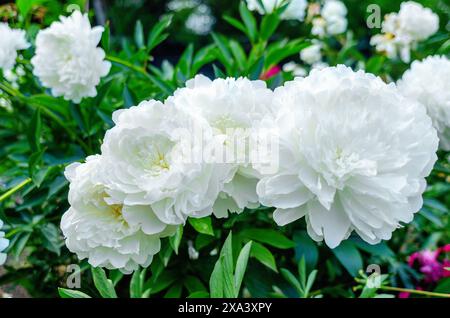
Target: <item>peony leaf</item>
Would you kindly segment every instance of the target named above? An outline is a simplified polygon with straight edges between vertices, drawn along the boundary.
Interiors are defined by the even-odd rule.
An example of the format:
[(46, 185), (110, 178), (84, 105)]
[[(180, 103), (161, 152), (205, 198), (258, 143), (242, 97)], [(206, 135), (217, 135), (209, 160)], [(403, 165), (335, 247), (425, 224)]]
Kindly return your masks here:
[(362, 258), (359, 252), (353, 243), (349, 241), (343, 241), (340, 245), (332, 250), (335, 256), (348, 272), (353, 277), (357, 276), (359, 270), (363, 269), (363, 263)]
[(91, 298), (90, 296), (80, 291), (62, 288), (58, 288), (58, 292), (61, 298)]
[(211, 221), (211, 217), (206, 217), (202, 218), (189, 218), (188, 221), (193, 228), (198, 232), (204, 234), (214, 236), (214, 233)]
[(278, 231), (270, 229), (246, 229), (241, 232), (240, 235), (246, 238), (270, 245), (282, 249), (287, 249), (295, 247), (296, 244), (291, 240), (287, 238), (282, 234)]
[(105, 272), (102, 268), (96, 267), (91, 267), (92, 274), (93, 276), (94, 284), (102, 297), (105, 298), (117, 298), (117, 295), (115, 291), (114, 286), (111, 280), (108, 279)]
[(235, 275), (235, 297), (239, 297), (238, 296), (244, 276), (247, 267), (248, 261), (250, 255), (250, 251), (252, 246), (252, 241), (249, 241), (242, 249), (238, 257), (236, 266)]
[(276, 272), (278, 272), (278, 270), (276, 264), (275, 259), (271, 251), (261, 244), (254, 241), (252, 245), (251, 256), (255, 258), (264, 265)]

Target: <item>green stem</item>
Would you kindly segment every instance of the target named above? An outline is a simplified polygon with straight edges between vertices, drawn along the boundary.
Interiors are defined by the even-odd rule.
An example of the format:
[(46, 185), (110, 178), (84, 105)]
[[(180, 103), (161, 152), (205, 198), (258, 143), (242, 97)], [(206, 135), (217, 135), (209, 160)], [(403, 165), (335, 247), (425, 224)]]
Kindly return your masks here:
[(405, 292), (409, 293), (422, 295), (434, 297), (439, 297), (450, 298), (450, 294), (448, 294), (433, 292), (419, 290), (402, 288), (386, 286), (381, 286), (380, 289), (390, 291)]
[(107, 54), (106, 59), (110, 61), (124, 66), (130, 69), (134, 70), (147, 77), (148, 77), (148, 74), (145, 69), (146, 68), (140, 67), (131, 63), (120, 58), (109, 55), (108, 56)]
[(31, 178), (27, 178), (19, 184), (9, 190), (2, 195), (0, 197), (0, 202), (4, 201), (6, 199), (21, 189), (32, 181), (32, 179)]

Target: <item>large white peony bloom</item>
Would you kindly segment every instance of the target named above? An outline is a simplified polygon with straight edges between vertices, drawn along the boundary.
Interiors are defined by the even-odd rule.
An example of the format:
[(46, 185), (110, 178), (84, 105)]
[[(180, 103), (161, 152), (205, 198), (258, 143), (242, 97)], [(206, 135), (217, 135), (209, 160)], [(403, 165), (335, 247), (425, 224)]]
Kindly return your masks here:
[(100, 173), (103, 162), (103, 158), (99, 155), (88, 157), (85, 164), (75, 163), (70, 165), (66, 168), (65, 175), (70, 182), (69, 201), (71, 208), (62, 216), (61, 227), (68, 249), (76, 254), (81, 259), (87, 258), (91, 265), (97, 267), (105, 267), (111, 269), (119, 269), (126, 273), (132, 272), (140, 266), (146, 267), (151, 263), (153, 256), (160, 251), (160, 237), (172, 234), (173, 228), (161, 222), (152, 211), (151, 207), (141, 205), (131, 206), (123, 204), (120, 199), (114, 196), (118, 191), (111, 191), (104, 183)]
[(437, 129), (441, 148), (448, 151), (450, 150), (450, 63), (449, 59), (443, 56), (433, 56), (427, 58), (422, 61), (414, 61), (411, 66), (410, 70), (406, 71), (398, 84), (401, 93), (410, 98), (421, 103), (426, 107), (428, 115), (432, 118), (434, 127)]
[[(250, 137), (253, 133), (252, 128), (267, 116), (271, 116), (272, 112), (271, 107), (272, 92), (263, 81), (251, 81), (245, 78), (232, 79), (232, 78), (211, 80), (203, 75), (198, 75), (193, 79), (188, 81), (185, 88), (178, 89), (168, 101), (189, 112), (206, 120), (212, 128), (215, 135), (223, 140), (223, 152), (229, 154), (229, 160), (224, 160), (232, 170), (232, 179), (225, 186), (214, 206), (214, 214), (218, 217), (224, 217), (228, 215), (227, 211), (241, 213), (245, 207), (254, 207), (258, 205), (258, 198), (256, 192), (256, 185), (259, 176), (252, 167), (251, 161), (258, 159), (250, 157)], [(244, 148), (237, 145), (244, 145)]]
[(424, 8), (421, 4), (411, 1), (406, 2), (402, 2), (400, 10), (398, 14), (398, 28), (400, 32), (410, 37), (414, 41), (421, 41), (426, 39), (433, 34), (438, 31), (439, 27), (439, 18), (430, 8)]
[(368, 243), (376, 243), (383, 239), (388, 239), (401, 222), (411, 222), (414, 213), (420, 209), (422, 204), (422, 194), (426, 185), (425, 178), (430, 172), (436, 159), (438, 138), (424, 107), (418, 103), (406, 99), (399, 93), (394, 84), (387, 85), (379, 78), (361, 71), (356, 72), (345, 66), (341, 65), (313, 71), (308, 77), (295, 79), (274, 91), (274, 104), (281, 109), (275, 122), (274, 131), (280, 138), (279, 169), (277, 173), (264, 176), (258, 184), (257, 191), (263, 205), (277, 207), (273, 217), (279, 225), (285, 225), (305, 216), (308, 232), (312, 238), (318, 241), (324, 239), (327, 245), (334, 248), (354, 230)]
[(9, 71), (14, 67), (17, 56), (17, 51), (26, 49), (29, 47), (29, 43), (26, 40), (26, 35), (25, 31), (16, 29), (11, 29), (8, 24), (4, 23), (0, 23), (0, 69), (3, 69), (3, 71)]
[(183, 224), (188, 216), (195, 217), (203, 217), (211, 214), (213, 204), (222, 188), (225, 180), (229, 179), (229, 169), (209, 162), (202, 157), (201, 149), (207, 148), (215, 142), (208, 125), (203, 121), (189, 114), (190, 110), (179, 109), (169, 103), (165, 105), (156, 101), (147, 101), (129, 109), (116, 111), (113, 115), (113, 119), (116, 125), (107, 132), (101, 149), (107, 163), (104, 168), (107, 181), (111, 188), (118, 191), (127, 205), (150, 205), (157, 216), (162, 222), (169, 224)]
[(34, 73), (40, 80), (44, 86), (50, 88), (54, 96), (62, 96), (66, 99), (78, 103), (85, 97), (93, 97), (97, 95), (96, 86), (100, 83), (100, 78), (107, 75), (111, 66), (110, 62), (105, 61), (105, 53), (102, 48), (97, 47), (100, 41), (103, 30), (103, 27), (97, 26), (92, 29), (87, 14), (82, 15), (79, 11), (75, 11), (70, 17), (61, 17), (60, 21), (52, 23), (50, 27), (39, 32), (36, 39), (36, 55), (32, 58), (31, 62), (34, 68)]
[(256, 11), (260, 14), (269, 14), (279, 7), (289, 2), (288, 6), (286, 8), (281, 15), (281, 19), (288, 20), (294, 20), (303, 21), (305, 16), (305, 12), (308, 5), (307, 0), (290, 0), (287, 2), (284, 0), (262, 0), (263, 8), (261, 5), (260, 0), (247, 0), (247, 5), (248, 9), (252, 11)]
[[(4, 238), (5, 234), (4, 232), (0, 231), (0, 266), (4, 264), (6, 261), (7, 256), (3, 251), (7, 248), (9, 244), (9, 240), (8, 240)], [(0, 230), (3, 226), (3, 222), (4, 221), (0, 220)]]

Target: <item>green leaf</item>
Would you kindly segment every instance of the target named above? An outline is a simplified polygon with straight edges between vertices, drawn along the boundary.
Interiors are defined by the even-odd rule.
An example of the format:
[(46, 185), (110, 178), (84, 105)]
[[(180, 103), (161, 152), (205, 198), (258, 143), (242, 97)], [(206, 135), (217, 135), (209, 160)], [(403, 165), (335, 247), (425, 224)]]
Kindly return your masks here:
[(228, 47), (226, 39), (222, 36), (213, 32), (212, 35), (211, 33), (213, 39), (219, 50), (219, 56), (220, 60), (224, 66), (228, 68), (231, 67), (232, 59), (233, 61), (232, 56)]
[(178, 255), (179, 245), (180, 245), (183, 234), (183, 225), (179, 225), (174, 235), (172, 235), (169, 239), (169, 241), (170, 245), (175, 253), (176, 254)]
[(317, 270), (313, 270), (309, 275), (307, 280), (304, 292), (305, 297), (307, 297), (308, 296), (311, 289), (313, 285), (316, 278), (318, 272)]
[(172, 19), (172, 15), (167, 15), (162, 17), (158, 23), (154, 26), (150, 32), (147, 43), (147, 47), (148, 53), (155, 47), (167, 38), (168, 34), (163, 34), (164, 30), (165, 30), (170, 26)]
[(40, 230), (42, 234), (44, 240), (43, 241), (43, 246), (48, 250), (55, 253), (59, 256), (60, 254), (61, 247), (63, 243), (58, 227), (52, 223), (46, 223), (40, 227)]
[(94, 283), (98, 291), (103, 298), (117, 298), (117, 295), (115, 291), (114, 286), (111, 280), (108, 279), (105, 272), (102, 268), (96, 267), (91, 267)]
[(385, 257), (394, 257), (395, 253), (387, 246), (386, 242), (381, 242), (375, 245), (369, 244), (364, 241), (360, 239), (352, 239), (352, 242), (360, 249), (370, 254)]
[(249, 77), (251, 80), (255, 80), (259, 79), (262, 74), (264, 67), (264, 56), (260, 58), (250, 67), (250, 68), (248, 72), (249, 73)]
[(239, 11), (242, 19), (245, 25), (247, 35), (252, 43), (256, 41), (257, 35), (257, 29), (256, 20), (252, 14), (248, 9), (246, 4), (242, 0), (239, 7)]
[(126, 85), (125, 83), (123, 90), (123, 96), (124, 104), (124, 108), (129, 108), (135, 105), (137, 105), (136, 99), (133, 94), (128, 87), (127, 83)]
[(189, 79), (190, 78), (192, 61), (193, 55), (193, 51), (194, 49), (192, 44), (189, 44), (185, 51), (183, 53), (178, 63), (177, 68), (183, 74), (185, 79)]
[(165, 293), (164, 298), (180, 298), (182, 294), (182, 289), (183, 285), (179, 283), (174, 285)]
[(278, 272), (274, 256), (272, 256), (274, 255), (270, 252), (271, 251), (261, 244), (254, 241), (252, 245), (251, 256), (255, 258), (264, 265), (276, 272)]
[(363, 263), (362, 258), (359, 252), (355, 246), (351, 241), (343, 241), (340, 245), (332, 250), (335, 256), (348, 272), (351, 276), (356, 277), (358, 273), (363, 267)]
[(25, 18), (30, 12), (32, 8), (36, 5), (38, 5), (44, 2), (46, 0), (16, 0), (16, 5), (21, 15)]
[(235, 297), (239, 297), (238, 296), (240, 289), (244, 276), (247, 266), (251, 248), (252, 246), (252, 241), (250, 241), (243, 247), (238, 257), (236, 266), (235, 275)]
[(238, 20), (229, 16), (225, 15), (224, 14), (223, 19), (231, 25), (233, 26), (244, 33), (246, 33), (246, 27)]
[(306, 231), (294, 232), (293, 239), (296, 244), (295, 249), (295, 260), (300, 261), (304, 257), (307, 269), (310, 271), (315, 268), (318, 260), (319, 254), (318, 248), (316, 243), (312, 241), (312, 240), (309, 236)]
[(58, 288), (58, 292), (61, 298), (91, 298), (90, 296), (80, 291), (62, 288)]
[(198, 232), (204, 234), (214, 236), (214, 233), (211, 221), (211, 217), (207, 216), (209, 217), (199, 218), (189, 218), (188, 221), (193, 228)]
[(372, 57), (367, 61), (365, 69), (366, 72), (373, 73), (373, 74), (378, 75), (383, 66), (385, 62), (386, 58), (384, 55), (378, 55)]
[(222, 264), (223, 282), (223, 291), (224, 297), (228, 298), (232, 298), (235, 294), (234, 277), (233, 273), (234, 271), (234, 267), (233, 263), (234, 263), (233, 255), (232, 232), (230, 231), (229, 235), (225, 241), (221, 251), (219, 260)]
[(230, 39), (229, 44), (230, 48), (233, 55), (238, 66), (241, 71), (245, 70), (247, 61), (246, 62), (246, 57), (245, 53), (243, 49), (237, 41), (231, 40)]
[(293, 241), (287, 238), (279, 231), (274, 230), (270, 229), (246, 229), (241, 232), (240, 235), (246, 238), (270, 245), (277, 248), (283, 249), (287, 249), (295, 247), (297, 245)]
[[(209, 297), (209, 293), (206, 291), (196, 291), (198, 292), (194, 292), (190, 294), (187, 298), (207, 298)], [(214, 297), (210, 296), (213, 298), (221, 298), (219, 297)]]
[(34, 113), (29, 125), (27, 133), (28, 141), (31, 149), (33, 153), (36, 152), (40, 151), (41, 147), (40, 146), (40, 139), (42, 131), (41, 112), (40, 108), (37, 108), (35, 112)]
[(299, 295), (303, 295), (303, 291), (299, 282), (295, 276), (288, 270), (284, 268), (281, 268), (280, 270), (283, 277), (295, 288)]
[(135, 25), (134, 38), (136, 44), (138, 48), (142, 48), (145, 46), (144, 43), (144, 35), (143, 26), (140, 20), (137, 20), (137, 21)]
[(212, 274), (211, 274), (209, 283), (210, 291), (211, 298), (223, 298), (224, 294), (223, 292), (224, 286), (224, 278), (222, 264), (221, 260), (222, 256), (219, 256), (219, 258), (215, 264)]
[(141, 283), (141, 273), (139, 269), (133, 273), (130, 283), (130, 297), (133, 298), (141, 298), (142, 294), (142, 287), (143, 287)]
[(278, 14), (274, 13), (273, 14), (265, 15), (262, 21), (261, 26), (260, 34), (260, 38), (265, 41), (269, 39), (275, 31), (277, 28), (280, 22), (280, 18), (279, 18)]

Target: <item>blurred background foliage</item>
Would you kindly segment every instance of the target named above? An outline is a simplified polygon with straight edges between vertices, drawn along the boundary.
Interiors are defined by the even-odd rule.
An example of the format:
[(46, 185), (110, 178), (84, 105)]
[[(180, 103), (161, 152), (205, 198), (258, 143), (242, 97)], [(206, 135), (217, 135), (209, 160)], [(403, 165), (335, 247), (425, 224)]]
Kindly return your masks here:
[[(262, 78), (269, 69), (290, 61), (300, 62), (298, 53), (310, 43), (310, 24), (283, 20), (275, 31), (264, 29), (263, 17), (248, 12), (239, 0), (193, 1), (194, 7), (180, 9), (170, 1), (154, 0), (66, 1), (44, 0), (0, 1), (0, 20), (25, 29), (31, 42), (38, 31), (76, 7), (88, 11), (94, 24), (104, 24), (106, 29), (101, 44), (114, 68), (98, 87), (98, 96), (75, 104), (51, 96), (32, 75), (31, 65), (27, 62), (33, 54), (33, 47), (23, 53), (18, 64), (24, 73), (11, 88), (2, 75), (0, 88), (6, 104), (0, 107), (0, 218), (5, 220), (7, 237), (12, 241), (8, 250), (9, 260), (0, 274), (0, 287), (21, 285), (34, 297), (53, 297), (58, 295), (57, 287), (67, 288), (68, 264), (80, 264), (82, 273), (81, 291), (91, 296), (148, 297), (205, 297), (218, 292), (216, 287), (210, 285), (211, 274), (221, 251), (236, 262), (240, 251), (245, 256), (245, 244), (252, 241), (247, 270), (239, 295), (246, 297), (376, 297), (382, 291), (396, 296), (402, 288), (450, 293), (450, 278), (424, 283), (424, 274), (417, 265), (411, 266), (407, 263), (408, 256), (416, 252), (437, 249), (450, 243), (450, 167), (447, 153), (439, 152), (439, 161), (428, 180), (424, 206), (412, 222), (394, 233), (392, 240), (372, 246), (353, 236), (334, 250), (312, 241), (307, 234), (302, 221), (282, 228), (276, 226), (270, 216), (272, 209), (263, 207), (221, 220), (208, 218), (191, 221), (171, 239), (164, 240), (162, 249), (148, 270), (139, 271), (131, 277), (112, 271), (91, 270), (85, 261), (80, 262), (65, 248), (59, 227), (60, 217), (68, 207), (67, 198), (68, 184), (63, 175), (64, 167), (71, 162), (83, 160), (87, 155), (97, 153), (105, 131), (112, 126), (111, 115), (114, 110), (135, 105), (141, 100), (153, 98), (162, 100), (200, 71), (212, 77), (231, 76), (247, 76), (253, 79)], [(388, 60), (369, 45), (370, 36), (380, 31), (366, 27), (367, 6), (374, 3), (380, 5), (383, 14), (399, 10), (401, 1), (381, 0), (347, 0), (349, 26), (346, 35), (325, 38), (325, 59), (331, 65), (342, 63), (379, 75), (387, 81), (397, 79), (409, 65), (397, 60)], [(415, 59), (434, 54), (449, 54), (449, 4), (442, 0), (419, 1), (440, 16), (441, 30), (412, 52)], [(383, 289), (370, 288), (365, 271), (369, 264), (378, 264), (383, 274)], [(199, 24), (187, 24), (189, 17), (202, 5), (209, 18)], [(291, 74), (281, 72), (267, 80), (269, 87), (275, 87), (292, 78)], [(241, 32), (224, 20), (224, 15), (245, 22), (245, 32)], [(83, 296), (67, 290), (60, 290), (60, 296), (67, 297)], [(450, 254), (443, 252), (436, 261), (442, 262)], [(225, 240), (232, 229), (232, 240)]]

